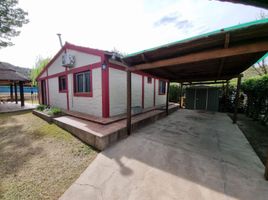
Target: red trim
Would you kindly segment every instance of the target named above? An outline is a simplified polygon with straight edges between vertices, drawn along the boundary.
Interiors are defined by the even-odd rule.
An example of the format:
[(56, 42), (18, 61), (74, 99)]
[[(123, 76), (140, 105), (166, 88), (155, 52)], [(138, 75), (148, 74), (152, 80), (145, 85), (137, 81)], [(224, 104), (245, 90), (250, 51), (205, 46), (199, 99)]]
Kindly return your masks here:
[(101, 69), (102, 75), (102, 117), (107, 118), (110, 116), (110, 109), (109, 92), (109, 67), (111, 66), (110, 62), (108, 65), (107, 59), (104, 57), (102, 57), (102, 61), (106, 66), (106, 68), (105, 69)]
[(92, 95), (93, 97), (92, 92), (87, 93), (83, 92), (84, 93), (74, 93), (74, 96), (79, 97), (92, 97)]
[(144, 108), (144, 78), (146, 77), (142, 76), (142, 108)]
[(154, 100), (153, 105), (155, 108), (156, 97), (155, 90), (156, 86), (155, 88), (156, 81), (155, 80), (157, 79), (154, 79), (154, 92), (153, 90), (154, 94)]
[(39, 85), (41, 85), (40, 81), (37, 82), (38, 86), (38, 103), (41, 104), (40, 96), (41, 86)]
[(66, 86), (67, 92), (66, 92), (67, 106), (67, 110), (69, 110), (69, 93), (68, 80), (68, 70), (66, 66), (65, 70), (66, 74)]
[(80, 72), (88, 70), (92, 70), (93, 69), (99, 68), (101, 67), (101, 63), (95, 63), (93, 64), (84, 66), (71, 69), (70, 69), (67, 71), (61, 72), (51, 75), (50, 75), (46, 77), (41, 78), (38, 80), (41, 80), (53, 78), (66, 75), (68, 74)]
[[(59, 76), (58, 79), (58, 92), (61, 93), (66, 93), (67, 92), (67, 75), (62, 75), (64, 76)], [(66, 88), (63, 90), (62, 91), (60, 86), (61, 82), (61, 79), (64, 78), (65, 80), (65, 84)]]
[[(92, 78), (92, 73), (93, 73), (90, 67), (90, 66), (85, 67), (87, 68), (83, 68), (78, 70), (74, 73), (73, 74), (73, 95), (79, 97), (93, 97), (93, 93)], [(90, 92), (75, 92), (76, 84), (76, 79), (75, 75), (78, 73), (85, 72), (88, 71), (90, 71), (89, 75), (90, 77), (89, 76), (90, 84)]]
[(147, 76), (147, 83), (150, 84), (152, 83), (152, 77)]
[[(159, 79), (158, 82), (158, 95), (166, 95), (167, 85), (166, 86), (167, 83), (168, 82), (162, 79)], [(160, 93), (160, 83), (162, 80), (165, 84), (165, 92), (164, 93)]]
[[(46, 83), (47, 87), (47, 99), (48, 97), (47, 101), (48, 99), (48, 105), (50, 105), (50, 101), (49, 90), (49, 80), (46, 80), (47, 85)], [(46, 70), (47, 75), (48, 77), (48, 70)]]
[(96, 49), (94, 49), (86, 47), (77, 46), (66, 42), (65, 44), (57, 53), (50, 61), (37, 77), (36, 80), (39, 80), (41, 75), (51, 66), (56, 59), (60, 56), (62, 52), (67, 50), (68, 49), (77, 51), (89, 54), (96, 55), (102, 57), (105, 53), (105, 51)]

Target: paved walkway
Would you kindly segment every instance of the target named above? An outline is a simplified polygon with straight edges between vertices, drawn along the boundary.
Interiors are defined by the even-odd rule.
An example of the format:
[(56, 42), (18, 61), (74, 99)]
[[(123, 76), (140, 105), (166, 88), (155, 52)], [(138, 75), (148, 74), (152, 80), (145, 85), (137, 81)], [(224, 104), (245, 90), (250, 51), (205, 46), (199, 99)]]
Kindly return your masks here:
[(35, 108), (37, 105), (38, 104), (34, 104), (26, 103), (25, 101), (25, 106), (23, 107), (22, 108), (19, 101), (17, 105), (15, 102), (6, 102), (4, 103), (0, 103), (0, 113), (6, 113), (15, 112), (27, 110), (31, 110)]
[(143, 128), (138, 131), (134, 134), (102, 152), (97, 157), (68, 190), (62, 195), (61, 200), (108, 199), (106, 200), (147, 199), (172, 199), (197, 200), (201, 199), (222, 200), (232, 199), (255, 200), (268, 200), (268, 183), (263, 179), (264, 167), (240, 130), (232, 122), (227, 115), (219, 113), (209, 113), (187, 110), (180, 110), (165, 118)]

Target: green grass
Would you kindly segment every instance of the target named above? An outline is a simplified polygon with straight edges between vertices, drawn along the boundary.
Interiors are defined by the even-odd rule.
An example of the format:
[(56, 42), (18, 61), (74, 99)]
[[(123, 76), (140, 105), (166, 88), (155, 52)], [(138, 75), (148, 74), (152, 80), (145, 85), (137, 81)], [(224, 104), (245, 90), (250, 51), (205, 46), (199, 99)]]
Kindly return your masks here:
[(54, 124), (49, 124), (43, 120), (28, 112), (23, 113), (9, 114), (0, 114), (0, 190), (0, 199), (7, 200), (20, 199), (58, 199), (64, 192), (79, 176), (96, 156), (97, 152), (90, 147), (86, 145), (66, 131), (58, 127)]

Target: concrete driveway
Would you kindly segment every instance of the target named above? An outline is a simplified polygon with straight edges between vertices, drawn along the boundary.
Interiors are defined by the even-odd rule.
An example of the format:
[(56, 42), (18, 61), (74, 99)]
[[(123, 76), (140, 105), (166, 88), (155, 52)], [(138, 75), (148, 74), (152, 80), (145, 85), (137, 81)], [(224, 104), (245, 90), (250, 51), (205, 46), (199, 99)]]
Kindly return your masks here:
[(68, 190), (63, 195), (60, 200), (91, 200), (103, 199), (107, 200), (166, 199), (191, 199), (195, 200), (204, 199), (219, 200), (223, 199), (264, 200), (268, 200), (268, 184), (263, 177), (264, 169), (263, 165), (242, 133), (226, 114), (220, 113), (212, 113), (188, 110), (180, 110), (165, 118), (143, 128), (136, 132), (126, 139), (116, 144), (99, 154), (97, 157)]

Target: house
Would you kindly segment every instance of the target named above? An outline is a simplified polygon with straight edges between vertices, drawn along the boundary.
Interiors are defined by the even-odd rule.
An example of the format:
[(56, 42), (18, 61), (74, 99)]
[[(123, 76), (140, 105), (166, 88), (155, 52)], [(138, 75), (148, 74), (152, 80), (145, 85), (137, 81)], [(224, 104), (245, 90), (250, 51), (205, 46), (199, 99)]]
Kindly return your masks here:
[[(89, 48), (74, 45), (69, 43), (66, 43), (42, 71), (37, 78), (39, 90), (39, 103), (42, 104), (58, 107), (64, 110), (78, 112), (99, 117), (107, 118), (126, 113), (127, 95), (127, 79), (126, 66), (116, 54), (111, 52)], [(167, 80), (138, 71), (132, 74), (132, 112), (138, 112), (144, 109), (148, 110), (153, 109), (166, 103), (167, 84)]]

